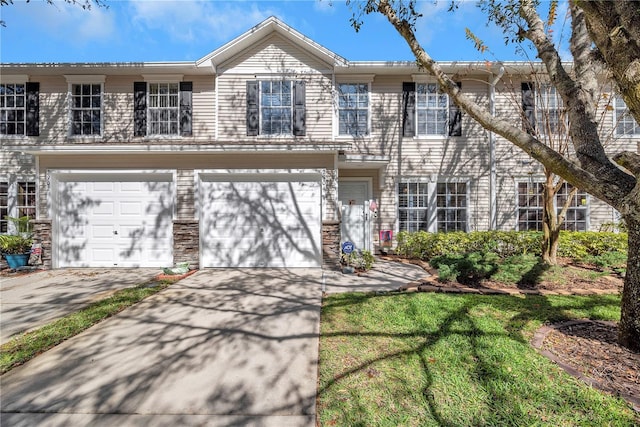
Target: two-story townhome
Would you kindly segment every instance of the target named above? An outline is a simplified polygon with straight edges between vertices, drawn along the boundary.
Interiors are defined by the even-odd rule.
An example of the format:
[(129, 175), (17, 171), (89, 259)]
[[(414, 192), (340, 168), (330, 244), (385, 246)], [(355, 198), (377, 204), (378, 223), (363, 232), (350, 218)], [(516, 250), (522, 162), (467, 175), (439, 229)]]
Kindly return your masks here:
[[(439, 90), (435, 81), (412, 62), (352, 62), (326, 49), (277, 19), (272, 17), (195, 62), (140, 63), (0, 64), (0, 233), (13, 231), (5, 216), (31, 216), (46, 267), (163, 267), (186, 261), (195, 267), (317, 267), (337, 264), (341, 241), (352, 241), (357, 248), (375, 250), (402, 230), (449, 231), (540, 229), (542, 207), (539, 196), (543, 169), (513, 145), (487, 131), (466, 116)], [(561, 107), (553, 93), (532, 97), (541, 68), (525, 63), (495, 64), (458, 62), (441, 64), (463, 90), (496, 113), (517, 123), (542, 112), (556, 118), (554, 128), (562, 126)], [(615, 210), (579, 190), (568, 212), (566, 227), (573, 230), (598, 230), (601, 224), (616, 220)], [(610, 90), (612, 108), (603, 108), (603, 128), (617, 148), (635, 149), (640, 130), (625, 114), (625, 107)], [(565, 198), (570, 189), (567, 185), (558, 197)]]

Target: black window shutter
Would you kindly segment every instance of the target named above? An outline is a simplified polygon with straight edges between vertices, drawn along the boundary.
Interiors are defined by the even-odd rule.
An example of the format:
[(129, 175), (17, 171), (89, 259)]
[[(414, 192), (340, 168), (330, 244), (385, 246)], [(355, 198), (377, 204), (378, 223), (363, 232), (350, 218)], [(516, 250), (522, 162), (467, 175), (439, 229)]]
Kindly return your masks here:
[[(462, 111), (456, 103), (449, 97), (450, 100), (449, 105), (449, 136), (462, 136)], [(463, 87), (461, 82), (456, 82), (459, 88)]]
[(412, 137), (416, 135), (415, 122), (415, 102), (416, 82), (403, 82), (403, 131), (403, 136), (408, 137)]
[(180, 82), (179, 88), (180, 116), (180, 130), (181, 136), (192, 136), (192, 96), (193, 86), (192, 82)]
[(247, 87), (246, 100), (247, 105), (246, 116), (246, 120), (247, 136), (257, 136), (259, 133), (259, 81), (248, 81), (246, 87)]
[(26, 92), (26, 127), (25, 131), (27, 136), (39, 136), (39, 82), (27, 82), (25, 86)]
[(147, 86), (146, 82), (134, 82), (134, 136), (145, 136), (146, 134), (147, 111), (146, 100), (146, 94)]
[(295, 81), (293, 88), (293, 136), (306, 136), (306, 113), (305, 100), (306, 96), (305, 83), (304, 81)]
[(535, 132), (536, 127), (535, 104), (535, 93), (534, 84), (530, 82), (521, 82), (522, 99), (523, 119), (524, 128), (527, 132), (531, 134)]

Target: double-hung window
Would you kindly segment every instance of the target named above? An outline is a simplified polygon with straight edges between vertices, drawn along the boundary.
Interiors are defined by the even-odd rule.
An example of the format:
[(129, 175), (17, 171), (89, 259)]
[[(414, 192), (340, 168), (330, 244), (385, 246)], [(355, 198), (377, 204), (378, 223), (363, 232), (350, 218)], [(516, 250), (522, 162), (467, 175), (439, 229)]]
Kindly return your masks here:
[(562, 99), (557, 93), (556, 88), (549, 84), (544, 84), (536, 85), (530, 82), (523, 82), (521, 87), (522, 91), (522, 103), (524, 126), (527, 131), (532, 134), (536, 132), (541, 135), (566, 135), (568, 130), (568, 121)]
[(350, 135), (351, 136), (365, 136), (369, 134), (369, 83), (338, 83), (338, 132), (340, 136)]
[(192, 82), (179, 82), (154, 81), (150, 82), (134, 82), (134, 136), (157, 136), (161, 137), (182, 136), (192, 136), (192, 102), (193, 86)]
[(436, 203), (437, 229), (440, 232), (457, 231), (467, 231), (467, 184), (464, 182), (439, 182), (437, 185)]
[(615, 133), (619, 136), (627, 136), (640, 135), (640, 127), (633, 117), (630, 113), (624, 101), (621, 96), (617, 95), (614, 98), (615, 122)]
[(398, 183), (398, 222), (399, 230), (412, 232), (419, 231), (441, 232), (456, 231), (468, 231), (468, 183), (464, 181), (446, 181), (432, 182), (427, 179), (408, 179)]
[(11, 225), (9, 221), (7, 221), (6, 217), (13, 217), (17, 218), (26, 216), (30, 218), (35, 218), (36, 214), (36, 182), (22, 179), (16, 181), (4, 180), (0, 179), (0, 234), (12, 233), (18, 231), (10, 229)]
[(179, 106), (178, 102), (179, 94), (179, 88), (178, 83), (149, 83), (148, 90), (148, 135), (179, 135)]
[(428, 231), (429, 226), (428, 215), (429, 185), (427, 182), (415, 182), (410, 181), (398, 183), (398, 206), (399, 230), (412, 232), (419, 231)]
[[(541, 231), (543, 226), (543, 182), (522, 181), (517, 183), (517, 220), (518, 230), (523, 231)], [(573, 231), (586, 231), (589, 207), (589, 202), (588, 195), (583, 191), (578, 190), (574, 195), (568, 207), (561, 229)], [(570, 184), (564, 183), (556, 194), (554, 201), (557, 213), (560, 214), (573, 188)]]
[(292, 131), (292, 120), (293, 116), (292, 101), (292, 81), (264, 81), (260, 82), (260, 130), (262, 135), (291, 135)]
[(71, 135), (76, 136), (100, 136), (102, 132), (102, 83), (84, 83), (82, 84), (71, 84), (70, 106), (71, 122)]
[[(447, 94), (443, 92), (437, 83), (433, 82), (420, 83), (406, 82), (403, 85), (403, 136), (462, 136), (462, 113), (456, 104), (452, 102)], [(457, 83), (460, 88), (462, 83)]]
[(246, 96), (246, 128), (247, 136), (256, 136), (260, 135), (269, 136), (302, 136), (306, 135), (305, 81), (279, 80), (248, 81)]
[(16, 135), (39, 136), (39, 83), (31, 82), (26, 83), (0, 83), (0, 135)]

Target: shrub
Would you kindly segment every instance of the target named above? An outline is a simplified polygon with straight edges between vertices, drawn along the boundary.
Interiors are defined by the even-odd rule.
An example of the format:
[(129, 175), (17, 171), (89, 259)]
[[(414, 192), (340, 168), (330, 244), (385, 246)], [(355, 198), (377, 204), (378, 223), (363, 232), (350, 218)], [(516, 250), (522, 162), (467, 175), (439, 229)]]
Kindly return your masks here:
[(538, 277), (542, 267), (538, 256), (531, 254), (521, 254), (512, 256), (504, 260), (499, 266), (495, 274), (491, 275), (492, 280), (502, 283), (510, 284), (525, 283), (530, 283), (535, 282)]
[[(538, 232), (503, 231), (431, 233), (421, 231), (412, 233), (406, 232), (399, 232), (398, 237), (397, 253), (405, 257), (426, 260), (430, 260), (435, 257), (477, 252), (487, 253), (491, 252), (497, 254), (502, 260), (515, 255), (528, 254), (540, 256), (543, 234)], [(558, 255), (582, 261), (587, 256), (597, 256), (612, 252), (627, 254), (627, 233), (593, 232), (560, 232)]]
[(448, 255), (440, 256), (433, 258), (430, 262), (432, 266), (438, 269), (439, 280), (444, 281), (456, 281), (466, 284), (476, 284), (481, 280), (489, 277), (497, 270), (499, 262), (499, 258), (497, 254), (490, 252), (485, 253), (479, 252), (472, 252), (466, 254)]
[(341, 260), (342, 264), (349, 265), (359, 270), (368, 270), (372, 268), (374, 261), (374, 257), (370, 251), (366, 250), (358, 251), (354, 251), (349, 254), (342, 253)]

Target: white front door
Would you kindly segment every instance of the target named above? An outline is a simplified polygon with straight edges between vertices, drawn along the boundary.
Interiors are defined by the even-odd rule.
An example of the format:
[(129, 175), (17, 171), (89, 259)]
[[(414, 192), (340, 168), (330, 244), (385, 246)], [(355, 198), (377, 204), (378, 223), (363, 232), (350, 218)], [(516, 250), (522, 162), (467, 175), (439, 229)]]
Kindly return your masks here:
[(369, 209), (369, 181), (351, 180), (339, 180), (339, 186), (338, 197), (341, 204), (341, 242), (349, 241), (353, 243), (355, 248), (359, 250), (371, 250), (371, 213)]
[(163, 267), (172, 265), (173, 241), (172, 223), (173, 209), (172, 176), (168, 174), (67, 174), (56, 177), (58, 182), (54, 205), (55, 209), (56, 263), (57, 267)]
[(200, 206), (201, 266), (206, 267), (320, 267), (322, 260), (321, 237), (321, 193), (320, 176), (313, 174), (223, 174), (201, 175), (200, 192)]

